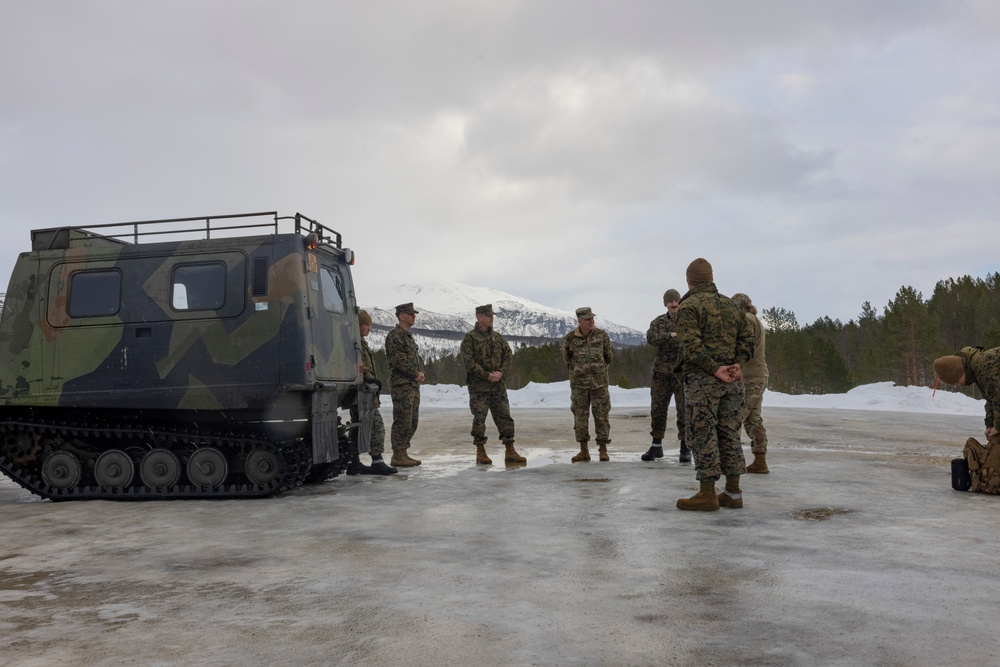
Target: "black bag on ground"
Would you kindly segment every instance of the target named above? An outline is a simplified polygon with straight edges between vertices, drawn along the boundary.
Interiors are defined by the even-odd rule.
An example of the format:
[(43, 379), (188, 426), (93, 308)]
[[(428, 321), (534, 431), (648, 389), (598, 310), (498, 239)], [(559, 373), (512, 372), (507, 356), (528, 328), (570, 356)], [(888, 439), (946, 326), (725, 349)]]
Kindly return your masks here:
[(965, 458), (956, 458), (951, 461), (952, 486), (954, 490), (963, 491), (968, 491), (971, 486), (971, 478), (968, 463)]

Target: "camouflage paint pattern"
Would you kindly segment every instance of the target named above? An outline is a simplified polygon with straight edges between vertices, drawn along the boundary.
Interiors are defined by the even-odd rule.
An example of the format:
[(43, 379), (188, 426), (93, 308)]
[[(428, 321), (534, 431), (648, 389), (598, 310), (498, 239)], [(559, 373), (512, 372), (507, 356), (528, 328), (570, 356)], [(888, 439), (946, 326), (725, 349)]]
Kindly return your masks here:
[[(289, 234), (142, 244), (123, 243), (104, 237), (82, 237), (74, 230), (69, 246), (21, 253), (12, 274), (0, 324), (0, 367), (0, 406), (67, 407), (149, 410), (162, 409), (275, 411), (276, 415), (308, 417), (311, 404), (306, 396), (318, 380), (333, 385), (343, 398), (360, 377), (360, 340), (350, 272), (339, 249), (323, 246), (307, 253), (302, 235)], [(224, 277), (223, 304), (215, 309), (178, 310), (171, 301), (173, 275), (179, 267), (218, 265)], [(118, 272), (121, 286), (119, 309), (112, 315), (70, 316), (70, 287), (75, 275), (101, 271)], [(340, 277), (342, 313), (325, 309), (319, 272), (325, 269)], [(253, 269), (262, 261), (266, 267), (266, 293), (253, 294)]]
[(419, 386), (414, 386), (408, 383), (402, 383), (391, 387), (391, 392), (393, 416), (393, 421), (391, 431), (391, 445), (394, 452), (406, 451), (410, 446), (412, 438), (418, 428), (419, 418), (420, 394)]
[(398, 324), (386, 335), (385, 348), (389, 370), (391, 387), (405, 386), (419, 387), (419, 383), (416, 378), (423, 369), (417, 345), (411, 334)]
[(681, 374), (696, 370), (712, 376), (719, 367), (735, 363), (744, 364), (751, 358), (753, 350), (753, 341), (748, 323), (739, 307), (728, 298), (718, 293), (713, 282), (693, 287), (682, 297), (677, 315), (676, 329), (680, 346), (679, 353), (679, 365)]
[(608, 367), (613, 360), (613, 348), (608, 334), (600, 328), (593, 329), (588, 336), (583, 336), (579, 327), (565, 336), (562, 346), (562, 355), (568, 371), (571, 386), (583, 388), (600, 388), (609, 386)]
[(723, 475), (741, 475), (745, 473), (746, 466), (740, 439), (740, 412), (743, 396), (743, 381), (725, 383), (715, 377), (696, 372), (685, 374), (684, 385), (686, 436), (686, 443), (692, 453), (696, 470), (696, 478), (700, 481), (716, 481)]
[(489, 440), (486, 436), (486, 421), (487, 413), (491, 412), (501, 440), (505, 444), (513, 444), (515, 436), (515, 428), (514, 421), (511, 416), (507, 391), (503, 385), (488, 391), (470, 391), (469, 400), (470, 410), (473, 416), (473, 423), (471, 433), (475, 445), (483, 445)]
[(762, 398), (767, 385), (767, 378), (744, 379), (744, 396), (740, 418), (746, 433), (751, 439), (751, 451), (755, 454), (766, 454), (767, 448), (767, 437), (761, 414)]
[(685, 413), (683, 387), (679, 378), (671, 371), (665, 372), (654, 370), (651, 385), (651, 438), (663, 440), (665, 433), (669, 407), (672, 397), (675, 402), (675, 408), (678, 440), (685, 441)]
[(671, 317), (669, 313), (664, 313), (651, 321), (650, 326), (647, 331), (646, 338), (649, 345), (656, 347), (656, 354), (653, 369), (653, 373), (673, 373), (677, 365), (679, 354), (679, 340), (675, 334), (676, 322), (676, 317)]
[(979, 388), (985, 401), (985, 424), (987, 428), (992, 427), (1000, 431), (1000, 347), (987, 350), (981, 347), (966, 346), (962, 348), (959, 354), (963, 359), (967, 384), (976, 384)]

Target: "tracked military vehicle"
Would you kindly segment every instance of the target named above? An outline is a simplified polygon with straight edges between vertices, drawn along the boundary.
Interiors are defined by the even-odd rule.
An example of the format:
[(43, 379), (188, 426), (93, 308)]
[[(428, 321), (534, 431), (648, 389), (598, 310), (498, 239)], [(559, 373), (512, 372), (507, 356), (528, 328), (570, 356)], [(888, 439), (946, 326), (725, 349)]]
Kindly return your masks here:
[(346, 428), (337, 415), (374, 389), (362, 384), (360, 336), (351, 270), (353, 252), (342, 246), (340, 234), (300, 214), (284, 217), (270, 212), (32, 230), (30, 251), (18, 255), (0, 318), (0, 470), (24, 488), (51, 500), (263, 497), (279, 493), (305, 481), (321, 481), (337, 475), (346, 464)]

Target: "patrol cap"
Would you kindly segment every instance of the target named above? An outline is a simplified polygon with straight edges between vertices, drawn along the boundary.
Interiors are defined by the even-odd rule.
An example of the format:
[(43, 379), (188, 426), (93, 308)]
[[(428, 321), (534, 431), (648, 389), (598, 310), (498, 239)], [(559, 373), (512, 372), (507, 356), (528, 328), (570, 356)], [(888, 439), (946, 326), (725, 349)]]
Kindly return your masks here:
[(581, 319), (594, 319), (595, 315), (590, 307), (583, 307), (576, 309), (575, 313), (577, 317)]
[(666, 291), (663, 296), (663, 300), (664, 304), (671, 301), (679, 301), (681, 296), (678, 290), (670, 288)]
[(412, 302), (408, 302), (403, 304), (397, 305), (395, 311), (397, 316), (404, 313), (407, 314), (418, 314), (419, 311), (416, 311)]
[(369, 313), (365, 310), (361, 310), (358, 315), (359, 325), (361, 326), (368, 325), (372, 325), (372, 319)]
[(493, 316), (494, 312), (492, 308), (492, 304), (487, 304), (485, 305), (478, 306), (474, 309), (477, 315), (483, 314), (481, 315)]

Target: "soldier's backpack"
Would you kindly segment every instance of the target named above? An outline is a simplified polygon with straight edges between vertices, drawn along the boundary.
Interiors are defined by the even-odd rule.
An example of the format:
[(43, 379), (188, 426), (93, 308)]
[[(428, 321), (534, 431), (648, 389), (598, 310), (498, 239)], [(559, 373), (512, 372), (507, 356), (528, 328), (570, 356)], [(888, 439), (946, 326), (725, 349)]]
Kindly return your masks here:
[(1000, 440), (994, 439), (985, 446), (981, 444), (974, 438), (968, 438), (963, 453), (967, 463), (971, 485), (971, 490), (994, 495), (1000, 495)]

